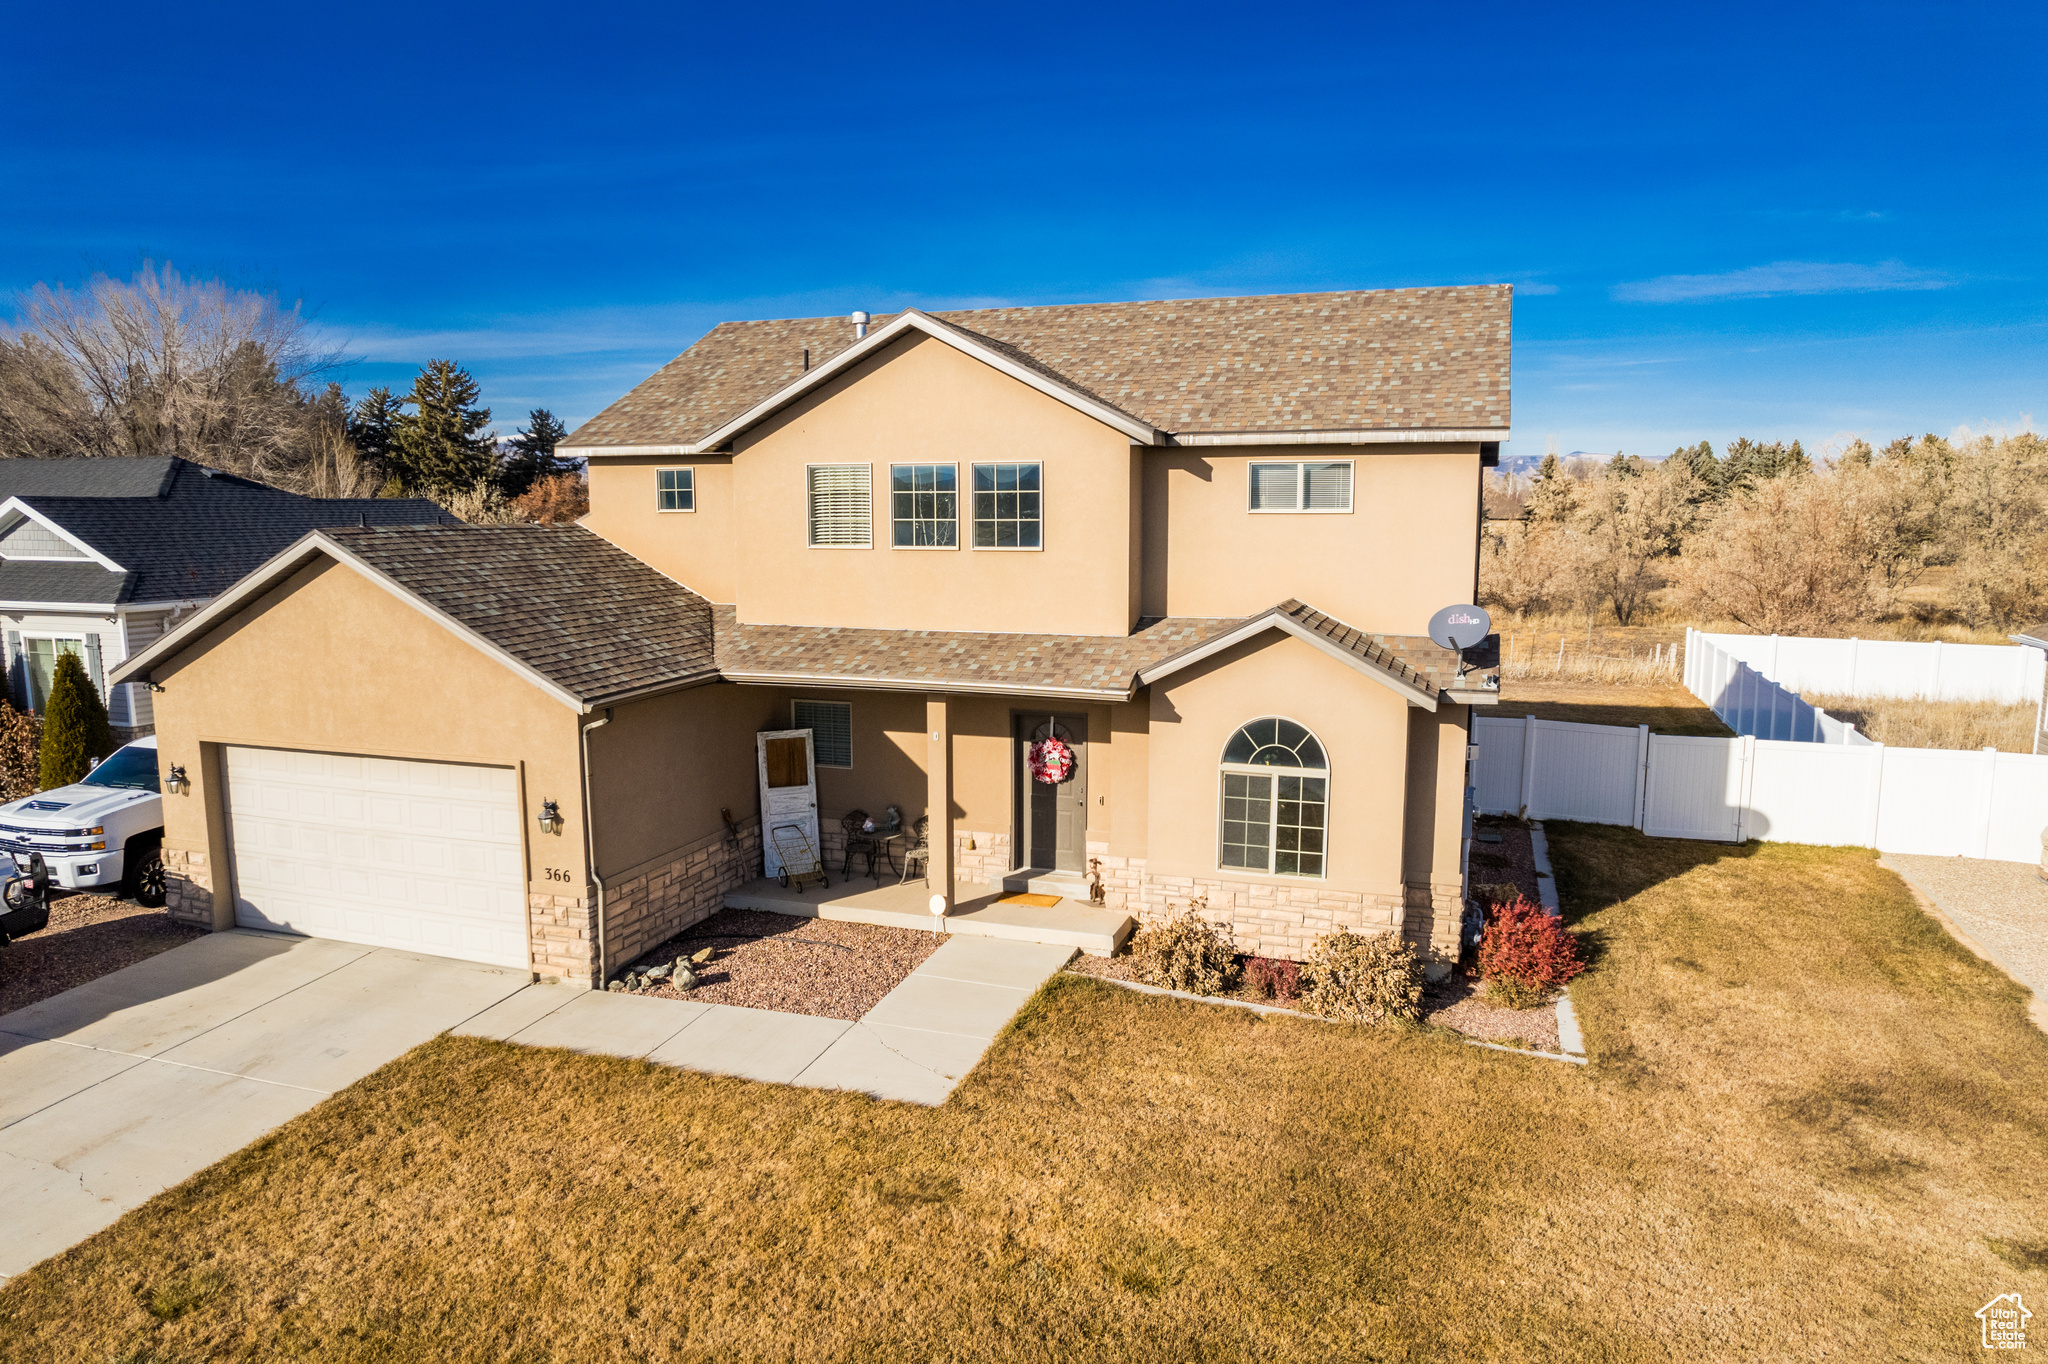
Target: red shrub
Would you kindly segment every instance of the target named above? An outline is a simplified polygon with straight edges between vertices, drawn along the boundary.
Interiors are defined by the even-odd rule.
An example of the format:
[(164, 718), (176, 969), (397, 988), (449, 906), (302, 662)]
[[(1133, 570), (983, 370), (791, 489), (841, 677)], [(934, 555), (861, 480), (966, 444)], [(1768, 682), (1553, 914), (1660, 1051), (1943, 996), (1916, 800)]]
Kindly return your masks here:
[(1542, 907), (1520, 897), (1510, 902), (1489, 906), (1477, 956), (1481, 972), (1493, 993), (1518, 1008), (1537, 1002), (1585, 970), (1576, 939), (1564, 930), (1561, 919), (1547, 914)]
[(1259, 956), (1251, 956), (1246, 960), (1243, 970), (1243, 981), (1261, 996), (1275, 998), (1283, 1002), (1291, 1002), (1297, 998), (1300, 988), (1300, 971), (1297, 963), (1284, 959), (1269, 959)]

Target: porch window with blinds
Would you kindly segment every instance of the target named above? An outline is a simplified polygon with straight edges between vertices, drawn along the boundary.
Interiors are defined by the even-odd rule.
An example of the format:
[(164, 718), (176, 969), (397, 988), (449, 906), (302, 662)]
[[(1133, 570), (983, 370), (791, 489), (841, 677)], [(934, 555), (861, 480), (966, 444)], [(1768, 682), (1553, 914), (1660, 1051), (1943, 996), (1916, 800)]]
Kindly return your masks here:
[(1249, 510), (1256, 512), (1350, 512), (1353, 506), (1352, 495), (1353, 465), (1351, 461), (1252, 462), (1249, 475)]
[(842, 464), (838, 465), (814, 465), (807, 467), (809, 546), (871, 548), (872, 490), (869, 464)]
[(850, 703), (796, 700), (792, 704), (792, 728), (813, 730), (813, 762), (817, 767), (851, 768)]

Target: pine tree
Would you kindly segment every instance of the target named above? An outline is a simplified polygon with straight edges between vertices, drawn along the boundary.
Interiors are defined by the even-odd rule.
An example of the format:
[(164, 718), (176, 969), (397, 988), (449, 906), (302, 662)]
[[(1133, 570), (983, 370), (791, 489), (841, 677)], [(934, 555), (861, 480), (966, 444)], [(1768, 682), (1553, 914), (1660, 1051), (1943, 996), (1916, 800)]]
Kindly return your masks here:
[(78, 782), (91, 770), (91, 759), (107, 756), (114, 746), (106, 708), (77, 654), (61, 653), (56, 659), (43, 726), (40, 763), (41, 789), (48, 790)]
[(473, 378), (452, 361), (433, 360), (417, 375), (411, 395), (402, 402), (417, 408), (397, 421), (394, 441), (398, 471), (410, 488), (467, 491), (492, 474), (493, 444), (483, 433), (491, 419), (491, 410), (476, 406), (481, 390)]
[(1569, 520), (1578, 505), (1578, 488), (1576, 483), (1564, 470), (1555, 453), (1547, 453), (1540, 464), (1535, 485), (1530, 494), (1525, 518), (1532, 523), (1559, 524)]
[(513, 499), (523, 496), (538, 481), (572, 470), (573, 464), (555, 458), (554, 451), (561, 440), (567, 436), (568, 430), (549, 410), (543, 408), (530, 411), (528, 427), (520, 429), (512, 444), (513, 450), (499, 466), (497, 480), (507, 497)]
[(1708, 441), (1702, 440), (1697, 445), (1676, 449), (1670, 458), (1683, 462), (1690, 468), (1697, 483), (1698, 491), (1695, 496), (1695, 504), (1703, 502), (1718, 502), (1726, 497), (1726, 487), (1723, 466)]
[(403, 401), (395, 397), (386, 386), (371, 389), (356, 405), (348, 417), (347, 433), (362, 458), (370, 464), (379, 480), (389, 477), (393, 471), (396, 454), (395, 438), (398, 425), (404, 416)]

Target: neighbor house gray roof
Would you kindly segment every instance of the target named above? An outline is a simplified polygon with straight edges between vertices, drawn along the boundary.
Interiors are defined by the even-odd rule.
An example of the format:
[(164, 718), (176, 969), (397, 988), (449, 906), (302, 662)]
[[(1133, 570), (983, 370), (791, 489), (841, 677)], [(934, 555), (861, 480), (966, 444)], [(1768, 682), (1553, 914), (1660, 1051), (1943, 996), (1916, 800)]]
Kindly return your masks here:
[(714, 676), (712, 608), (706, 600), (596, 534), (575, 525), (485, 527), (337, 529), (326, 533), (338, 546), (577, 698), (593, 705), (612, 697)]
[[(987, 342), (1024, 365), (1174, 437), (1286, 435), (1391, 430), (1505, 430), (1509, 421), (1511, 285), (1491, 285), (1184, 300), (1062, 305), (935, 312), (929, 316)], [(564, 447), (694, 445), (857, 343), (852, 326), (842, 317), (724, 323), (572, 434)], [(881, 330), (893, 317), (881, 313), (871, 323)]]
[(215, 596), (313, 529), (350, 525), (433, 525), (452, 518), (426, 499), (313, 499), (177, 459), (102, 458), (0, 461), (0, 499), (14, 497), (122, 568), (116, 573), (96, 562), (0, 561), (0, 604), (37, 603), (111, 606), (125, 603), (202, 600)]

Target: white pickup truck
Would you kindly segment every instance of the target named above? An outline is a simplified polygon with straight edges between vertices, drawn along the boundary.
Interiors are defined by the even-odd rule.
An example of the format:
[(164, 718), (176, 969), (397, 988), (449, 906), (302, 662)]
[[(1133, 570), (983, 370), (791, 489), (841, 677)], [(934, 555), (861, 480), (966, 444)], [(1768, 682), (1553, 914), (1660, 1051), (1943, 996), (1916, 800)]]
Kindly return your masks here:
[(150, 908), (164, 904), (165, 882), (161, 859), (163, 823), (156, 738), (151, 735), (121, 747), (77, 783), (0, 805), (0, 848), (24, 868), (31, 851), (43, 855), (53, 885), (80, 890), (119, 886), (119, 892)]

